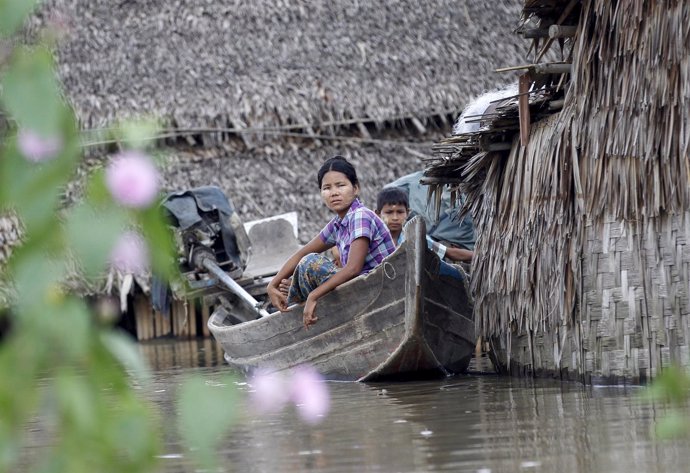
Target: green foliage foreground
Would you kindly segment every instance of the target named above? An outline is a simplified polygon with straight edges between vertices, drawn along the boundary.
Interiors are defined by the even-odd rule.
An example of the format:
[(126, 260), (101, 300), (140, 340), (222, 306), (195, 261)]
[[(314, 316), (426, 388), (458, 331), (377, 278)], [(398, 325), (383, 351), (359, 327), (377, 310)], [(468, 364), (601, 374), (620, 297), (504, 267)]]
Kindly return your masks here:
[[(154, 470), (162, 444), (160, 422), (154, 410), (132, 386), (147, 382), (147, 368), (134, 342), (93, 313), (85, 301), (64, 291), (64, 278), (77, 261), (82, 275), (92, 277), (103, 272), (116, 239), (127, 229), (136, 228), (147, 242), (153, 272), (171, 278), (169, 234), (154, 205), (143, 208), (128, 208), (119, 204), (107, 191), (103, 171), (90, 180), (86, 197), (77, 207), (59, 212), (61, 191), (74, 175), (81, 156), (78, 132), (73, 112), (64, 100), (54, 72), (53, 56), (47, 46), (36, 45), (11, 47), (14, 36), (37, 2), (26, 0), (0, 0), (0, 216), (12, 213), (21, 221), (23, 239), (0, 274), (0, 284), (11, 289), (13, 296), (0, 313), (9, 320), (11, 328), (0, 344), (0, 471), (16, 471), (18, 464), (40, 472), (142, 472)], [(225, 397), (230, 394), (204, 384), (200, 379), (189, 379), (181, 388), (179, 411), (182, 433), (193, 456), (207, 468), (214, 468), (213, 448), (233, 417)], [(41, 450), (40, 458), (22, 458), (26, 424), (36, 416), (46, 420), (49, 438), (54, 444)], [(123, 126), (119, 141), (132, 149), (141, 145), (140, 127)], [(33, 142), (21, 144), (21, 135), (28, 131)]]

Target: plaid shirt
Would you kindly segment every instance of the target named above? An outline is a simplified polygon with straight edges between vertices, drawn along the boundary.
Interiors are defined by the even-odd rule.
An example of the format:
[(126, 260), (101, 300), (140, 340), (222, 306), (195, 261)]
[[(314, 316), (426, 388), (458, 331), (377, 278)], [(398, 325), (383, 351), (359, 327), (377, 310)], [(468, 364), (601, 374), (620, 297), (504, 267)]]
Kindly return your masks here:
[(369, 239), (369, 246), (361, 274), (367, 273), (376, 267), (387, 256), (395, 251), (395, 245), (385, 224), (375, 213), (361, 204), (356, 198), (351, 205), (346, 215), (341, 219), (336, 215), (321, 231), (319, 235), (322, 241), (327, 244), (337, 245), (340, 255), (341, 263), (343, 267), (347, 264), (351, 244), (356, 239), (363, 237)]

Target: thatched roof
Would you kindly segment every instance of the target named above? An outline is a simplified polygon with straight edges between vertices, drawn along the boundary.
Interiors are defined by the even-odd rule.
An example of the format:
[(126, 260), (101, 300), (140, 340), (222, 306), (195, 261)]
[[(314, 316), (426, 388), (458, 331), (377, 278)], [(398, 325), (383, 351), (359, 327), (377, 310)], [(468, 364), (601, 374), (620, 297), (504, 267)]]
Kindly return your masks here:
[[(291, 2), (221, 0), (201, 3), (192, 0), (117, 2), (102, 0), (47, 0), (26, 29), (28, 36), (57, 16), (66, 35), (57, 47), (59, 75), (84, 129), (106, 127), (123, 117), (153, 114), (161, 118), (170, 135), (163, 152), (171, 157), (165, 169), (165, 188), (171, 190), (218, 183), (236, 203), (244, 220), (297, 209), (304, 239), (316, 231), (328, 216), (314, 191), (313, 176), (321, 159), (339, 153), (352, 158), (362, 176), (364, 200), (370, 205), (379, 186), (421, 167), (419, 156), (428, 155), (439, 126), (446, 127), (468, 100), (486, 89), (512, 81), (511, 75), (496, 77), (491, 71), (510, 62), (524, 47), (512, 34), (520, 7), (520, 0), (454, 2), (450, 0), (378, 2)], [(65, 191), (65, 205), (79, 197), (81, 178), (102, 162), (94, 155), (83, 165), (78, 177)], [(337, 134), (354, 139), (350, 142), (313, 139), (314, 135)], [(238, 144), (233, 130), (260, 129), (256, 134), (239, 133), (244, 143)], [(307, 135), (307, 139), (285, 136), (292, 133)], [(381, 135), (397, 143), (378, 142)], [(422, 147), (408, 140), (427, 142)], [(268, 173), (276, 177), (266, 182)]]
[[(578, 297), (585, 223), (604, 219), (627, 220), (654, 231), (653, 217), (690, 211), (690, 129), (690, 3), (680, 0), (662, 2), (628, 1), (624, 9), (619, 2), (527, 0), (520, 31), (527, 31), (540, 42), (522, 69), (532, 75), (525, 78), (530, 91), (521, 107), (519, 97), (506, 100), (481, 118), (482, 129), (449, 137), (439, 144), (426, 172), (433, 184), (455, 186), (468, 193), (468, 206), (472, 210), (479, 233), (473, 277), (482, 332), (488, 335), (504, 333), (512, 327), (533, 330), (573, 323)], [(544, 68), (542, 50), (556, 47), (562, 63)], [(551, 41), (548, 28), (553, 25), (575, 27), (554, 29), (575, 34)], [(520, 129), (529, 140), (520, 145)]]
[(200, 3), (194, 0), (117, 2), (106, 0), (49, 0), (44, 14), (37, 16), (36, 23), (58, 11), (68, 18), (70, 32), (58, 51), (60, 76), (85, 128), (100, 127), (113, 122), (116, 117), (152, 113), (161, 115), (170, 126), (183, 129), (302, 125), (316, 128), (321, 123), (365, 118), (377, 122), (403, 117), (424, 117), (454, 113), (464, 105), (468, 98), (505, 79), (491, 74), (495, 68), (510, 62), (522, 46), (512, 34), (520, 8), (520, 0), (468, 1), (459, 4), (453, 1), (335, 2), (324, 0), (315, 2), (258, 0), (250, 2), (223, 0)]

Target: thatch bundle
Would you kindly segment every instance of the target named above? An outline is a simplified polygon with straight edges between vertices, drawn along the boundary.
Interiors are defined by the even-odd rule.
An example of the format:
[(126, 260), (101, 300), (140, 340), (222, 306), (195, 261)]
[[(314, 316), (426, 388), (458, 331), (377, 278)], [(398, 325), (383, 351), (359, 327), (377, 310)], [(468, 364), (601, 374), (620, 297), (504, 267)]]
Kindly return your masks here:
[(426, 117), (454, 113), (469, 97), (485, 89), (490, 71), (516, 54), (516, 42), (510, 33), (520, 6), (518, 0), (502, 0), (490, 3), (474, 0), (458, 5), (450, 0), (436, 1), (357, 2), (251, 1), (227, 0), (201, 3), (192, 0), (119, 2), (104, 0), (49, 0), (33, 26), (41, 25), (58, 11), (68, 20), (70, 33), (58, 49), (61, 77), (85, 128), (104, 127), (124, 116), (153, 113), (174, 129), (197, 130), (214, 129), (218, 132), (202, 134), (205, 144), (224, 140), (226, 129), (262, 127), (300, 127), (332, 131), (340, 125), (365, 120), (380, 123), (408, 117), (424, 121)]
[[(448, 184), (468, 193), (468, 203), (478, 228), (473, 283), (482, 333), (489, 336), (502, 335), (508, 365), (516, 360), (522, 370), (556, 372), (571, 371), (571, 375), (641, 380), (672, 361), (688, 364), (690, 301), (690, 249), (687, 245), (689, 212), (690, 138), (690, 4), (680, 0), (667, 2), (576, 0), (566, 2), (526, 1), (521, 29), (533, 36), (535, 56), (533, 63), (525, 66), (530, 87), (521, 96), (506, 100), (481, 118), (482, 129), (442, 140), (426, 174), (435, 185)], [(562, 43), (564, 64), (540, 65), (542, 53), (562, 39), (548, 38), (548, 31), (573, 31)]]

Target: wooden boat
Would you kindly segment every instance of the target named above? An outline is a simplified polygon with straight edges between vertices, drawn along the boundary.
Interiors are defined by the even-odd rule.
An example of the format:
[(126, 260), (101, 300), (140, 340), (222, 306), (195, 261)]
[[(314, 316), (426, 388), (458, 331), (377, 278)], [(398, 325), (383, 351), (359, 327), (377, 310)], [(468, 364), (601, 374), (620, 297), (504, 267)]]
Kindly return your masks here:
[(343, 284), (320, 299), (316, 307), (317, 323), (307, 330), (302, 324), (302, 307), (296, 307), (290, 312), (282, 313), (276, 312), (264, 317), (240, 323), (235, 322), (248, 319), (246, 305), (221, 306), (215, 310), (208, 322), (208, 327), (225, 352), (225, 358), (229, 365), (244, 371), (260, 368), (274, 371), (285, 370), (301, 364), (311, 364), (328, 379), (370, 381), (416, 379), (460, 373), (466, 369), (473, 353), (476, 339), (471, 298), (468, 293), (466, 282), (439, 274), (440, 259), (426, 247), (424, 220), (415, 217), (405, 228), (406, 240), (373, 271)]

